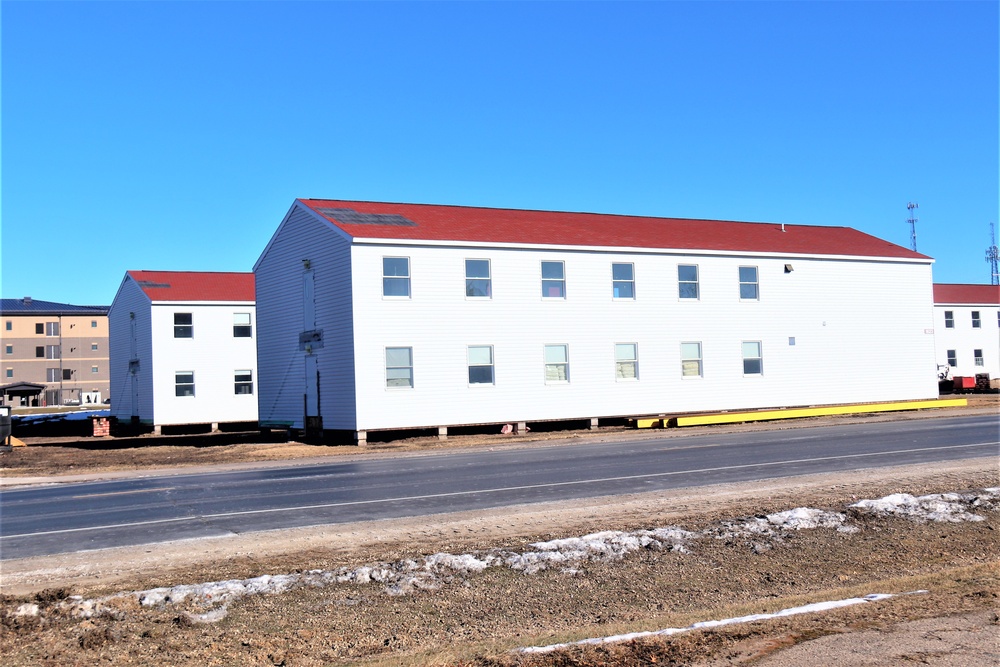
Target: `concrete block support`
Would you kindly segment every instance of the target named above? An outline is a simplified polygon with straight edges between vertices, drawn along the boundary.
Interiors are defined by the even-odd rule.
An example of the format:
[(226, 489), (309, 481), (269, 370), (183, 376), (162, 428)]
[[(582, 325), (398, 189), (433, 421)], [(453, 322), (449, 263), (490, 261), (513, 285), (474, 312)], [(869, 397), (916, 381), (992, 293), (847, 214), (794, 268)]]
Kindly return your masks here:
[(443, 426), (438, 428), (438, 440), (447, 440), (447, 434), (448, 428)]
[(589, 428), (590, 430), (594, 430), (598, 428), (599, 424), (599, 419), (597, 418), (591, 418)]
[(217, 423), (212, 423), (211, 426), (211, 432), (215, 433), (219, 432), (219, 424)]
[(355, 431), (355, 441), (358, 446), (365, 446), (367, 443), (367, 432), (362, 430), (363, 431)]
[(527, 426), (525, 422), (518, 422), (515, 427), (514, 432), (517, 435), (522, 435), (528, 432)]

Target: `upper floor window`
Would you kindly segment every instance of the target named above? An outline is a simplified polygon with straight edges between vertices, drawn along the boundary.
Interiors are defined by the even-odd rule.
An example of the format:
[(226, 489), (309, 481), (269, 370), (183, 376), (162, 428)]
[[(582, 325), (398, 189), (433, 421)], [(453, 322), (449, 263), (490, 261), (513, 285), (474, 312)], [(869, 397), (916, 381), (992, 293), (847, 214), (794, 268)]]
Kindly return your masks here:
[(60, 335), (60, 326), (59, 322), (46, 322), (45, 332), (46, 336), (54, 337)]
[(99, 347), (97, 343), (92, 343), (91, 345), (91, 349), (92, 351), (96, 351), (100, 348)]
[(972, 327), (974, 328), (980, 328), (981, 326), (980, 311), (971, 311)]
[(91, 328), (97, 328), (97, 322), (96, 320), (92, 320), (91, 323)]
[(759, 300), (758, 272), (757, 267), (753, 266), (741, 266), (739, 269), (739, 287), (741, 300)]
[(468, 370), (469, 384), (494, 384), (494, 371), (493, 346), (485, 345), (487, 346), (468, 346)]
[(46, 368), (46, 382), (52, 383), (61, 381), (61, 370), (58, 368)]
[(44, 334), (45, 330), (45, 324), (40, 322), (35, 324), (35, 334), (40, 335)]
[(252, 337), (252, 330), (251, 317), (250, 313), (234, 313), (234, 318), (233, 333), (234, 337)]
[(616, 380), (638, 380), (637, 344), (633, 343), (615, 344), (615, 364)]
[(490, 260), (486, 259), (465, 259), (466, 283), (466, 297), (489, 298), (492, 296), (491, 289), (491, 273)]
[(679, 298), (684, 299), (699, 299), (698, 265), (678, 265), (678, 280)]
[(248, 395), (253, 394), (253, 389), (252, 370), (237, 370), (234, 374), (234, 391), (235, 395)]
[(35, 357), (38, 358), (44, 358), (45, 356), (45, 346), (36, 346), (35, 351)]
[(59, 359), (61, 355), (60, 345), (45, 345), (46, 354), (45, 355), (47, 359)]
[(983, 349), (974, 349), (974, 364), (977, 366), (984, 366)]
[[(70, 380), (72, 379), (73, 371), (72, 369), (67, 369), (63, 368), (62, 374), (63, 380)], [(95, 369), (97, 368), (95, 367), (91, 367)]]
[(385, 351), (386, 367), (386, 387), (405, 387), (412, 388), (414, 385), (412, 347), (386, 347)]
[(193, 338), (193, 313), (174, 313), (173, 317), (174, 321), (174, 338)]
[(954, 328), (954, 315), (953, 311), (948, 310), (944, 312), (945, 328)]
[(762, 374), (762, 356), (761, 343), (757, 341), (747, 342), (742, 342), (743, 369), (744, 375)]
[(6, 321), (5, 322), (5, 330), (8, 331), (12, 331), (12, 321), (8, 320)]
[(97, 366), (92, 366), (91, 368), (91, 372), (95, 374), (99, 372), (99, 367)]
[(14, 377), (14, 373), (13, 368), (7, 368), (6, 371), (6, 378), (12, 378)]
[(682, 342), (680, 350), (681, 352), (681, 359), (682, 377), (702, 377), (702, 351), (700, 342)]
[(544, 349), (545, 371), (545, 382), (569, 382), (568, 346), (564, 344), (557, 345), (545, 345)]
[(383, 257), (383, 296), (388, 297), (410, 297), (410, 281), (409, 258), (403, 257)]
[(13, 352), (13, 345), (6, 345), (5, 348), (5, 353), (9, 355), (14, 353)]
[(635, 299), (634, 266), (632, 263), (612, 263), (613, 290), (613, 296), (617, 299)]
[(542, 295), (546, 298), (566, 298), (566, 287), (564, 262), (560, 261), (541, 261), (542, 287)]
[(957, 355), (956, 350), (947, 350), (947, 362), (949, 366), (953, 367), (957, 367)]

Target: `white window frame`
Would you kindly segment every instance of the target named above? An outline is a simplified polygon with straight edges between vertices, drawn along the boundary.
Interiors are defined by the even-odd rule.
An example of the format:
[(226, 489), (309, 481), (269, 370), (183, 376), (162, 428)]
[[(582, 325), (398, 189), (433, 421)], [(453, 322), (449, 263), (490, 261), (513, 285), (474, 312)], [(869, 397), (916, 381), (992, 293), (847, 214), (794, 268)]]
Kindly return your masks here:
[(977, 310), (978, 311), (971, 311), (971, 316), (972, 328), (977, 329), (981, 328), (981, 312)]
[[(484, 300), (488, 300), (492, 298), (492, 271), (491, 260), (487, 258), (465, 258), (465, 281), (466, 289), (465, 293), (467, 299)], [(470, 262), (486, 262), (486, 275), (470, 275)], [(479, 283), (485, 282), (485, 294), (475, 294), (471, 293)]]
[[(638, 359), (638, 344), (635, 342), (626, 342), (624, 343), (615, 343), (614, 351), (615, 359), (615, 380), (619, 382), (634, 382), (639, 380)], [(625, 348), (631, 348), (630, 357), (628, 352)], [(628, 375), (628, 370), (631, 366), (631, 376)], [(627, 352), (623, 357), (622, 353), (623, 351)]]
[(61, 345), (45, 345), (45, 358), (50, 360), (61, 359)]
[(92, 366), (91, 368), (91, 372), (94, 373), (99, 373), (99, 367), (97, 366)]
[(983, 349), (974, 349), (974, 365), (979, 367), (983, 367), (984, 365)]
[[(565, 300), (567, 296), (567, 286), (565, 262), (561, 260), (540, 260), (540, 267), (542, 298), (554, 300)], [(558, 265), (561, 270), (559, 278), (550, 277), (546, 278), (546, 265)], [(554, 296), (547, 294), (548, 288), (559, 287), (561, 294)]]
[(62, 382), (62, 373), (60, 368), (56, 367), (55, 368), (47, 367), (46, 370), (46, 382), (51, 383)]
[(45, 322), (45, 335), (48, 337), (56, 337), (60, 335), (60, 328), (58, 320), (53, 322)]
[[(193, 338), (193, 312), (175, 312), (173, 315), (173, 336), (175, 339), (180, 338)], [(188, 322), (178, 322), (178, 316), (186, 316), (191, 320)]]
[(945, 328), (950, 329), (954, 328), (954, 311), (946, 310), (944, 313), (944, 318)]
[[(545, 384), (568, 384), (571, 380), (569, 361), (568, 344), (545, 344), (543, 349), (544, 371)], [(550, 361), (549, 351), (555, 351), (560, 348), (563, 350), (563, 360), (558, 360)], [(550, 375), (563, 376), (550, 378)], [(562, 372), (558, 373), (560, 367)], [(550, 371), (556, 371), (551, 374)]]
[[(384, 348), (385, 385), (387, 390), (406, 390), (413, 389), (415, 385), (414, 377), (413, 350), (412, 346), (388, 346)], [(390, 364), (390, 351), (395, 351), (398, 350), (406, 350), (409, 358), (408, 365)], [(398, 371), (402, 369), (408, 370), (408, 374), (406, 377), (398, 376)], [(397, 377), (390, 377), (391, 371), (397, 371)], [(397, 382), (404, 379), (407, 380), (407, 384), (401, 384)]]
[[(741, 301), (759, 301), (760, 297), (759, 280), (759, 271), (757, 266), (745, 265), (738, 267), (739, 289), (739, 296)], [(747, 280), (744, 277), (744, 270), (753, 270), (753, 280)], [(753, 291), (753, 296), (745, 296), (744, 291), (745, 286), (747, 288), (752, 287)]]
[(250, 312), (235, 312), (233, 315), (233, 338), (253, 338), (253, 329), (252, 316)]
[[(234, 395), (253, 395), (254, 391), (253, 382), (253, 373), (252, 369), (243, 369), (239, 370), (234, 370)], [(241, 388), (249, 388), (249, 391), (240, 391)], [(244, 379), (248, 377), (250, 379)]]
[(13, 345), (9, 344), (5, 346), (5, 353), (9, 355), (13, 355)]
[[(468, 381), (469, 386), (479, 387), (495, 385), (496, 380), (495, 371), (495, 362), (493, 345), (469, 345), (467, 348), (467, 359)], [(488, 368), (490, 373), (490, 381), (474, 381), (473, 376), (473, 369), (481, 369)], [(475, 364), (473, 358), (473, 350), (487, 350), (489, 354), (488, 363), (482, 363), (482, 360), (477, 359)]]
[[(679, 351), (681, 363), (681, 371), (682, 379), (694, 379), (703, 377), (703, 349), (701, 341), (681, 341)], [(685, 346), (692, 346), (696, 346), (697, 356), (686, 356)], [(688, 372), (690, 362), (695, 362), (697, 372), (692, 374)]]
[[(195, 380), (195, 371), (175, 371), (175, 397), (180, 398), (194, 398), (196, 385)], [(178, 393), (183, 387), (186, 391), (186, 387), (190, 387), (190, 393)], [(183, 376), (186, 380), (186, 376), (190, 376), (190, 381), (181, 381)]]
[(15, 369), (7, 367), (9, 368), (6, 368), (6, 378), (11, 379), (14, 377), (14, 370)]
[[(394, 300), (406, 300), (411, 299), (412, 295), (411, 284), (411, 266), (410, 257), (406, 256), (382, 256), (382, 293), (383, 299)], [(390, 275), (386, 273), (386, 260), (404, 260), (406, 264), (406, 274), (394, 274)], [(387, 286), (391, 283), (387, 281), (395, 281), (390, 284), (405, 284), (405, 294), (387, 294)]]
[(957, 367), (957, 350), (953, 349), (946, 350), (947, 363), (951, 367)]
[(92, 343), (91, 346), (91, 351), (98, 351), (99, 349), (99, 344), (97, 343)]
[[(762, 341), (741, 341), (741, 353), (743, 364), (743, 376), (758, 376), (763, 375), (763, 360)], [(747, 370), (747, 361), (751, 362), (756, 361), (758, 365), (758, 370), (749, 372)], [(747, 345), (756, 345), (756, 355), (747, 355)]]
[[(678, 299), (694, 301), (700, 300), (700, 274), (699, 265), (695, 264), (677, 264), (678, 295)], [(693, 281), (689, 279), (682, 279), (681, 270), (692, 267), (695, 271), (695, 277)], [(684, 287), (694, 285), (694, 296), (684, 294)]]
[[(636, 298), (634, 263), (620, 262), (613, 262), (611, 266), (612, 271), (613, 297), (616, 300), (635, 300)], [(629, 275), (629, 279), (621, 278), (615, 275), (616, 267), (628, 267)], [(623, 296), (618, 293), (619, 286), (627, 286), (631, 293), (629, 296)]]

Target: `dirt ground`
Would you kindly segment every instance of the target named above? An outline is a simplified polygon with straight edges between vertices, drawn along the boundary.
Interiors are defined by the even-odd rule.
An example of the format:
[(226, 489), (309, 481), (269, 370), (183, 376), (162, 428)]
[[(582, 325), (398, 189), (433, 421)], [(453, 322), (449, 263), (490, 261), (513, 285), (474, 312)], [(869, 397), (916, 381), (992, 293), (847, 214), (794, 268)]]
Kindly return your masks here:
[[(310, 528), (1, 562), (0, 652), (11, 665), (139, 664), (268, 665), (374, 664), (379, 665), (762, 665), (994, 665), (1000, 663), (1000, 511), (982, 511), (983, 522), (923, 523), (904, 518), (851, 515), (859, 531), (801, 530), (766, 541), (744, 537), (695, 541), (684, 551), (646, 549), (613, 561), (589, 561), (568, 570), (550, 569), (531, 576), (500, 567), (450, 578), (438, 588), (390, 596), (382, 585), (349, 583), (297, 588), (276, 595), (250, 595), (228, 604), (226, 617), (206, 623), (193, 603), (142, 606), (128, 597), (111, 612), (84, 619), (70, 614), (64, 602), (73, 594), (86, 599), (158, 587), (399, 562), (441, 552), (467, 554), (492, 549), (526, 550), (534, 542), (604, 531), (676, 526), (692, 531), (802, 506), (842, 512), (854, 501), (904, 492), (917, 495), (978, 489), (1000, 485), (996, 458), (824, 475), (428, 517)], [(91, 451), (70, 447), (33, 445), (0, 458), (5, 485), (36, 482), (35, 476), (63, 473), (62, 479), (111, 476), (175, 465), (208, 465), (221, 456), (226, 465), (254, 465), (295, 452), (303, 462), (322, 456), (380, 456), (464, 446), (531, 446), (529, 441), (510, 442), (498, 441), (413, 441), (333, 453), (299, 445), (240, 446), (223, 453), (196, 446), (188, 451)], [(512, 649), (636, 631), (686, 627), (695, 622), (769, 612), (814, 602), (921, 590), (928, 591), (830, 611), (611, 644), (570, 648), (542, 655), (519, 654)], [(636, 435), (604, 431), (553, 436), (616, 438)], [(970, 409), (996, 415), (995, 399)]]

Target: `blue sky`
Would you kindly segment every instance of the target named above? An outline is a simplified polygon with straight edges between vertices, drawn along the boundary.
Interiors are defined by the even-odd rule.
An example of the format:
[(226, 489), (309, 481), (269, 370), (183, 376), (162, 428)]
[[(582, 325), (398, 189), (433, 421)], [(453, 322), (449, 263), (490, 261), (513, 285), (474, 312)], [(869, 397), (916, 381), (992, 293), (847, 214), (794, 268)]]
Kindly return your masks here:
[(295, 197), (338, 198), (849, 226), (908, 247), (907, 202), (918, 202), (918, 250), (934, 257), (937, 282), (989, 282), (989, 224), (998, 220), (1000, 60), (998, 2), (679, 2), (643, 3), (25, 2), (5, 0), (0, 5), (2, 32), (2, 295), (83, 304), (110, 304), (126, 269), (249, 271)]

